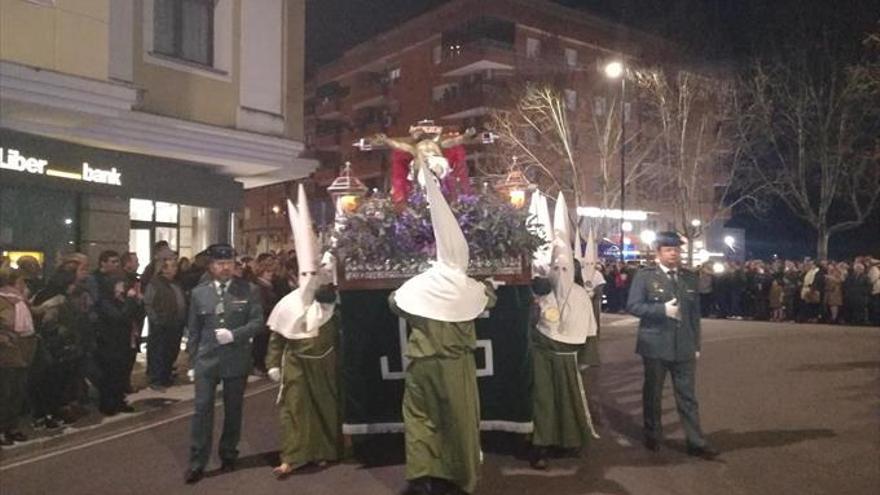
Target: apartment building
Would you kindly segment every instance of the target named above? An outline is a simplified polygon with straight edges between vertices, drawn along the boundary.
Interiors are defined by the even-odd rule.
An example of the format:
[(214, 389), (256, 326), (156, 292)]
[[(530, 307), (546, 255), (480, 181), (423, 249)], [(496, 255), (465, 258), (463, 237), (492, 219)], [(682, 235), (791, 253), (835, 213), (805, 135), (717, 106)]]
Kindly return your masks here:
[(0, 248), (8, 253), (37, 252), (49, 265), (64, 251), (83, 251), (94, 260), (100, 250), (134, 251), (148, 260), (152, 243), (165, 239), (184, 256), (192, 256), (211, 243), (241, 238), (235, 213), (243, 207), (244, 189), (299, 179), (313, 172), (318, 162), (303, 157), (304, 45), (305, 0), (0, 0)]
[[(345, 161), (352, 161), (354, 173), (372, 188), (387, 189), (390, 158), (386, 150), (361, 151), (351, 144), (379, 132), (394, 136), (405, 136), (410, 125), (428, 117), (451, 131), (486, 125), (491, 109), (509, 107), (513, 101), (508, 91), (513, 81), (550, 81), (563, 91), (566, 105), (576, 120), (575, 144), (584, 170), (585, 203), (589, 206), (601, 206), (598, 156), (591, 138), (593, 116), (601, 119), (615, 102), (619, 102), (620, 81), (607, 78), (603, 70), (611, 60), (637, 65), (662, 64), (675, 59), (677, 54), (670, 42), (546, 0), (454, 0), (346, 51), (340, 58), (320, 68), (307, 82), (306, 123), (307, 152), (322, 164), (310, 179), (318, 191), (329, 185)], [(663, 230), (669, 226), (669, 204), (653, 199), (648, 188), (634, 184), (627, 189), (627, 209), (653, 212), (631, 230), (635, 240), (642, 229)], [(627, 134), (636, 135), (643, 123), (636, 93), (630, 89), (625, 106)], [(497, 151), (490, 146), (469, 146), (468, 157), (472, 177), (480, 175), (484, 163)]]

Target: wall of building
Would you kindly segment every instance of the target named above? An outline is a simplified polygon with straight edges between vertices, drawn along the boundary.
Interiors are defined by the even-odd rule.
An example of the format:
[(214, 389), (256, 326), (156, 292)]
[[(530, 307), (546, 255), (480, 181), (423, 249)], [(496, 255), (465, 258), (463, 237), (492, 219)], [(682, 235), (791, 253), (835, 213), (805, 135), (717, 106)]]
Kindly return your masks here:
[(0, 0), (0, 59), (89, 78), (103, 80), (108, 78), (109, 45), (109, 0), (60, 0), (52, 1)]
[(285, 6), (286, 28), (284, 32), (284, 45), (287, 51), (284, 60), (286, 67), (286, 91), (285, 95), (286, 123), (286, 136), (302, 142), (305, 138), (304, 117), (305, 83), (305, 33), (306, 11), (305, 0), (285, 0)]
[(210, 69), (152, 54), (152, 0), (139, 0), (134, 10), (134, 51), (133, 64), (135, 85), (143, 89), (140, 109), (147, 112), (224, 127), (236, 127), (236, 112), (239, 102), (238, 80), (239, 34), (240, 4), (238, 0), (218, 0), (215, 12), (215, 67)]

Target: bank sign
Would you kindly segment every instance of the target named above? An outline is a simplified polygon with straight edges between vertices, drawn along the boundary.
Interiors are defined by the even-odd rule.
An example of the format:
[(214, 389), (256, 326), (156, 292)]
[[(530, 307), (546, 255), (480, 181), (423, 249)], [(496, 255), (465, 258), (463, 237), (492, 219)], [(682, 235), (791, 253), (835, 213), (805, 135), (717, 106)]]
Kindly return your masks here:
[(80, 171), (76, 172), (61, 170), (52, 167), (47, 160), (37, 157), (26, 156), (16, 149), (0, 147), (0, 169), (23, 173), (48, 176), (81, 181), (108, 185), (121, 186), (121, 174), (115, 167), (104, 169), (90, 166), (87, 162), (83, 162)]

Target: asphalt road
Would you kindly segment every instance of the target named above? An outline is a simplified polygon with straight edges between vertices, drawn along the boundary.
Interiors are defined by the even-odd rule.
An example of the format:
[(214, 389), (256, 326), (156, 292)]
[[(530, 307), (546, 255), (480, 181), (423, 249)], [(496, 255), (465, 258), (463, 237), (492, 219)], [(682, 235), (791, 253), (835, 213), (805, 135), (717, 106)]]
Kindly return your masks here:
[[(515, 441), (494, 438), (484, 444), (487, 454), (477, 494), (603, 495), (734, 494), (751, 495), (808, 494), (873, 495), (880, 493), (880, 329), (705, 320), (703, 350), (697, 377), (703, 427), (711, 443), (724, 453), (713, 463), (686, 456), (671, 391), (667, 383), (664, 419), (669, 440), (659, 454), (646, 451), (640, 446), (640, 406), (641, 366), (634, 350), (634, 319), (613, 317), (604, 322), (602, 348), (603, 366), (598, 380), (601, 406), (601, 439), (592, 444), (583, 458), (554, 460), (548, 472), (535, 472), (516, 455)], [(52, 494), (224, 494), (228, 493), (322, 495), (391, 495), (404, 486), (400, 436), (379, 438), (359, 447), (372, 459), (369, 466), (353, 461), (275, 481), (269, 466), (277, 460), (278, 434), (273, 391), (258, 392), (254, 386), (246, 404), (240, 468), (229, 475), (214, 471), (194, 488), (181, 483), (188, 450), (189, 418), (177, 412), (155, 422), (96, 441), (75, 443), (44, 455), (21, 460), (0, 467), (0, 491), (3, 495)]]

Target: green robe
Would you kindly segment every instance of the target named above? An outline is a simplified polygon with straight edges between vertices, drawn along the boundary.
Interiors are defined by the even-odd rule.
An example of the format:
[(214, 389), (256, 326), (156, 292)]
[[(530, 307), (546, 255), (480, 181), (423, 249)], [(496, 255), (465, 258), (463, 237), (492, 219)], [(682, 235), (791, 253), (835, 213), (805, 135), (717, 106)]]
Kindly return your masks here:
[(569, 449), (578, 449), (586, 446), (591, 436), (598, 438), (593, 427), (591, 418), (586, 405), (586, 396), (581, 375), (578, 366), (577, 354), (583, 346), (556, 342), (533, 328), (531, 334), (531, 341), (533, 368), (533, 407), (534, 423), (533, 444), (540, 447), (554, 446)]
[[(402, 410), (405, 432), (406, 456), (406, 479), (413, 480), (424, 477), (433, 477), (449, 480), (468, 493), (473, 493), (476, 486), (481, 455), (479, 428), (480, 416), (475, 361), (473, 355), (476, 344), (476, 332), (474, 321), (453, 323), (434, 320), (409, 314), (397, 308), (393, 292), (388, 300), (392, 311), (407, 320), (411, 328), (406, 356), (410, 361), (407, 370)], [(490, 291), (489, 309), (496, 301), (494, 291)]]
[(342, 431), (342, 404), (340, 374), (338, 367), (338, 340), (339, 326), (338, 317), (335, 316), (321, 327), (317, 336), (309, 339), (290, 340), (275, 332), (271, 334), (266, 362), (268, 368), (278, 367), (282, 369), (281, 389), (278, 397), (282, 438), (281, 461), (290, 465), (299, 466), (311, 462), (339, 460), (343, 456), (344, 450)]

